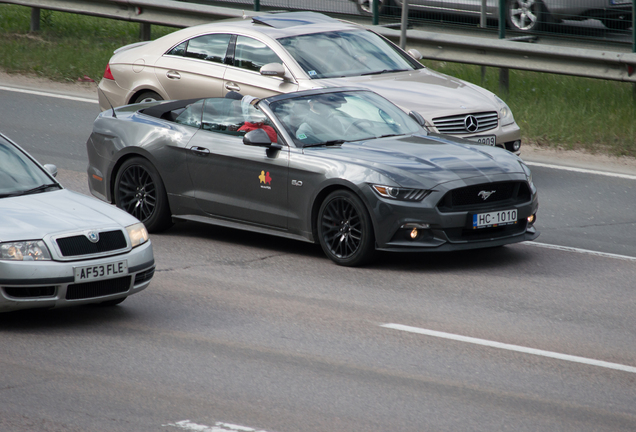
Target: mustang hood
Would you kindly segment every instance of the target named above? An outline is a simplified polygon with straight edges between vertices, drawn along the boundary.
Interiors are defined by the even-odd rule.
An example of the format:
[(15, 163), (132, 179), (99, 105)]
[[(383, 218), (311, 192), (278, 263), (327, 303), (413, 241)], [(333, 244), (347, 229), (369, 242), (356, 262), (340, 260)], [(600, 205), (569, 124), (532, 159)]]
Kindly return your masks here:
[(454, 115), (460, 112), (498, 111), (493, 94), (462, 80), (425, 68), (417, 70), (365, 76), (346, 77), (320, 80), (326, 87), (345, 86), (361, 86), (372, 90), (388, 99), (406, 111), (414, 110), (418, 112), (429, 120), (447, 115)]
[(38, 240), (49, 234), (87, 229), (93, 229), (107, 225), (114, 226), (126, 226), (136, 223), (137, 219), (113, 206), (84, 195), (64, 189), (57, 191), (2, 199), (1, 205), (2, 213), (2, 223), (0, 227), (0, 241)]
[(505, 150), (493, 147), (470, 144), (448, 139), (445, 135), (432, 134), (428, 136), (415, 135), (397, 138), (377, 139), (343, 144), (340, 148), (320, 148), (324, 151), (330, 152), (329, 156), (369, 167), (392, 179), (404, 187), (426, 187), (431, 188), (439, 184), (457, 180), (464, 180), (476, 177), (484, 177), (484, 181), (495, 181), (503, 175), (525, 175), (517, 156)]

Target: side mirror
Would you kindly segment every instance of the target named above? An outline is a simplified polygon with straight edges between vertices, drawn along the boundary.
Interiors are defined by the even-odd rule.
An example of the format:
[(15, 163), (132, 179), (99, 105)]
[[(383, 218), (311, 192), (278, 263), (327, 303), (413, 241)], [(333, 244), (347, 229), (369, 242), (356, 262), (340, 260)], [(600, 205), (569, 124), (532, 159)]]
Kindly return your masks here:
[(417, 60), (421, 60), (423, 57), (421, 53), (416, 49), (409, 49), (407, 52), (410, 56)]
[(262, 129), (256, 129), (246, 133), (243, 138), (243, 144), (251, 146), (268, 147), (272, 146), (271, 140), (266, 132)]
[(51, 176), (56, 177), (58, 173), (58, 169), (57, 169), (56, 165), (50, 164), (44, 164), (43, 166)]
[(282, 78), (284, 78), (286, 73), (285, 69), (283, 65), (279, 63), (268, 63), (261, 67), (260, 74), (264, 76), (272, 76)]
[(423, 117), (422, 115), (415, 111), (410, 111), (408, 115), (412, 118), (421, 126), (426, 129), (428, 129), (427, 126), (426, 121)]

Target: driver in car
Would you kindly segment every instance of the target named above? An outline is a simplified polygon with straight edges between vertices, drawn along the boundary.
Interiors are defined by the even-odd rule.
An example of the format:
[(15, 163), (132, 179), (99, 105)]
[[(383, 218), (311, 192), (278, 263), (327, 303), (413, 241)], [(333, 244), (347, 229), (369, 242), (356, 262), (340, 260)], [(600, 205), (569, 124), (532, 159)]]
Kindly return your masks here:
[(338, 109), (347, 101), (341, 95), (333, 94), (324, 94), (313, 98), (308, 101), (309, 108), (308, 112), (296, 132), (296, 138), (302, 141), (308, 140), (312, 142), (325, 142), (340, 139), (344, 139), (345, 131), (342, 122), (338, 119), (342, 115)]

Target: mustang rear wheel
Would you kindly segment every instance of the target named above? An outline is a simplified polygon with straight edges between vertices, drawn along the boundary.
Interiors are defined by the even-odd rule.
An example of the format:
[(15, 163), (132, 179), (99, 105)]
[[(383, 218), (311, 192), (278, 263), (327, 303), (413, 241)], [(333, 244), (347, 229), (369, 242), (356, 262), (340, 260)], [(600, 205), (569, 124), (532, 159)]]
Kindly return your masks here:
[(150, 162), (142, 158), (136, 157), (128, 160), (122, 165), (117, 174), (115, 182), (115, 204), (119, 207), (143, 222), (149, 232), (160, 232), (172, 226), (171, 214), (164, 185), (158, 172)]
[(326, 255), (338, 265), (347, 266), (356, 266), (369, 262), (375, 254), (375, 241), (371, 219), (362, 201), (353, 193), (347, 190), (337, 190), (328, 195), (320, 207), (318, 218), (318, 235), (321, 246)]

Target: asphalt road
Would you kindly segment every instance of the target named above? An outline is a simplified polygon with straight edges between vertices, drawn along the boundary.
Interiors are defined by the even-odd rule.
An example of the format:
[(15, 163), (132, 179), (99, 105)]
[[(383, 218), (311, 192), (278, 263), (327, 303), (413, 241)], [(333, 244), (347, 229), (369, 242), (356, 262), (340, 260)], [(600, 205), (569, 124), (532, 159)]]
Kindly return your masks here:
[[(158, 268), (150, 288), (115, 307), (20, 312), (0, 315), (0, 431), (247, 431), (521, 431), (636, 431), (636, 178), (625, 167), (585, 166), (572, 161), (535, 156), (529, 159), (540, 194), (539, 229), (543, 232), (537, 242), (487, 250), (444, 254), (384, 254), (374, 266), (353, 269), (334, 266), (315, 245), (192, 223), (178, 224), (164, 234), (151, 236)], [(58, 164), (60, 181), (71, 189), (86, 192), (85, 143), (98, 108), (95, 103), (4, 90), (0, 87), (0, 129), (44, 162)], [(610, 174), (628, 171), (622, 178)]]

